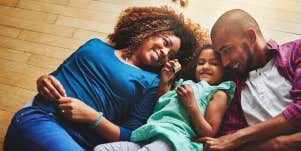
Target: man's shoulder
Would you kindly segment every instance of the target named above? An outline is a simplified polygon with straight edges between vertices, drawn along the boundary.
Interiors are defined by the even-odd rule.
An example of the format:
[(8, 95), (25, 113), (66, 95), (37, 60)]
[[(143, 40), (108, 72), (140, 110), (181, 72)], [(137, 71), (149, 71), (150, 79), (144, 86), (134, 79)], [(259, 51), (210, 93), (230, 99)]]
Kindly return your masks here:
[(301, 52), (301, 39), (298, 39), (284, 43), (280, 45), (280, 50), (284, 50), (282, 51), (288, 50), (293, 50), (291, 51), (296, 50), (298, 50), (301, 54), (300, 50)]

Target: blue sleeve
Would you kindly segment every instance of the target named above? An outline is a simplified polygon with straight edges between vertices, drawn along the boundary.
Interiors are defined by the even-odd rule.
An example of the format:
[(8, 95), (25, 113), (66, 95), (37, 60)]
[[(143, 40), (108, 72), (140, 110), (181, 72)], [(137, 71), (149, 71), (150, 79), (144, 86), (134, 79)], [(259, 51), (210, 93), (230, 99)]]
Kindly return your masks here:
[(57, 74), (64, 64), (66, 64), (72, 60), (76, 56), (77, 56), (80, 51), (88, 50), (89, 51), (97, 48), (102, 49), (112, 48), (110, 46), (101, 40), (96, 38), (94, 38), (87, 41), (87, 42), (82, 45), (67, 58), (64, 61), (56, 70), (51, 73), (50, 74), (54, 76), (58, 75)]
[(152, 113), (157, 100), (156, 99), (158, 85), (159, 79), (157, 78), (153, 81), (151, 86), (145, 90), (144, 94), (141, 98), (143, 99), (141, 101), (134, 105), (134, 107), (131, 113), (129, 114), (128, 119), (127, 121), (120, 125), (120, 140), (123, 141), (128, 141), (130, 140), (130, 136), (133, 130), (134, 130), (146, 123), (147, 120)]

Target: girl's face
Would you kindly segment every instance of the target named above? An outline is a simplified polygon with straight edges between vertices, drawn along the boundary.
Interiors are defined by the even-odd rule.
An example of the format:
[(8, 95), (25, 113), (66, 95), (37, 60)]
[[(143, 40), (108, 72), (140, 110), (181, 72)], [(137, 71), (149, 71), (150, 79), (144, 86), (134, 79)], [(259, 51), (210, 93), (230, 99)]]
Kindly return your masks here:
[(214, 50), (210, 48), (208, 48), (201, 50), (201, 51), (198, 62), (197, 63), (195, 75), (197, 81), (199, 81), (203, 80), (208, 82), (209, 84), (214, 85), (215, 85), (221, 82), (223, 75), (223, 67), (219, 57), (218, 56)]
[(161, 35), (159, 36), (154, 36), (150, 37), (144, 41), (144, 42), (133, 55), (136, 56), (137, 62), (138, 62), (138, 66), (153, 66), (157, 67), (163, 65), (170, 59), (174, 57), (179, 51), (181, 42), (180, 38), (174, 35)]

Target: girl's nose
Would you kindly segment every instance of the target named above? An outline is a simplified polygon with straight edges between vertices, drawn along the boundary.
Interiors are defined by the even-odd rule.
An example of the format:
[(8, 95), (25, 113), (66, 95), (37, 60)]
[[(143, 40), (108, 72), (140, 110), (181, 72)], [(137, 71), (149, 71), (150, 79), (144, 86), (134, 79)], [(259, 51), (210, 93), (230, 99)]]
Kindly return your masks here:
[(204, 65), (203, 63), (203, 68), (208, 69), (209, 67), (209, 63), (207, 61)]

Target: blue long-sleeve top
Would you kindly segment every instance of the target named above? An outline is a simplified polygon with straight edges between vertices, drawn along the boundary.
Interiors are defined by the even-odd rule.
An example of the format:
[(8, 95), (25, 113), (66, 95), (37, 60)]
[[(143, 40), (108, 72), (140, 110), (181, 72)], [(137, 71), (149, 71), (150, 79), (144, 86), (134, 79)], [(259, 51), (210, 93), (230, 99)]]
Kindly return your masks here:
[[(126, 64), (120, 61), (115, 54), (113, 48), (105, 43), (98, 39), (92, 39), (83, 45), (61, 64), (58, 69), (50, 74), (58, 79), (65, 89), (67, 96), (77, 98), (96, 110), (101, 111), (108, 120), (119, 126), (121, 134), (120, 135), (120, 140), (129, 140), (132, 131), (145, 123), (153, 111), (154, 106), (156, 102), (156, 96), (159, 79), (158, 75)], [(48, 112), (57, 113), (57, 105), (55, 101), (45, 100), (38, 94), (34, 100), (34, 105), (39, 107)], [(87, 130), (80, 133), (90, 133), (92, 132)]]

